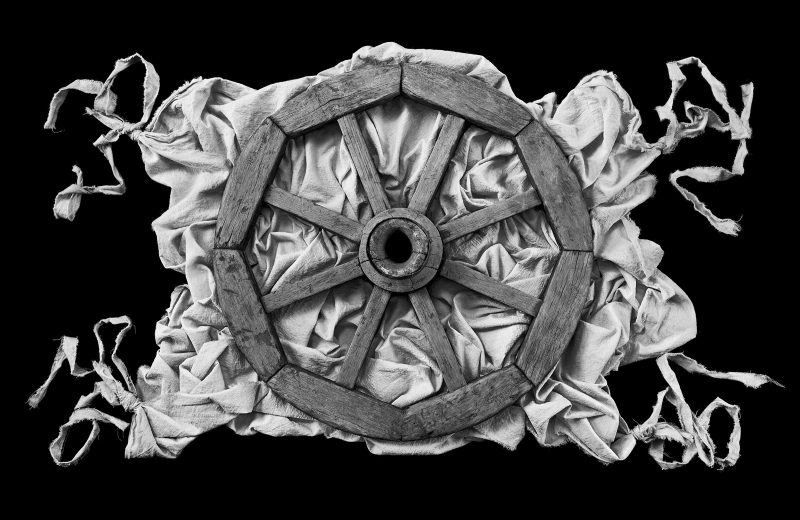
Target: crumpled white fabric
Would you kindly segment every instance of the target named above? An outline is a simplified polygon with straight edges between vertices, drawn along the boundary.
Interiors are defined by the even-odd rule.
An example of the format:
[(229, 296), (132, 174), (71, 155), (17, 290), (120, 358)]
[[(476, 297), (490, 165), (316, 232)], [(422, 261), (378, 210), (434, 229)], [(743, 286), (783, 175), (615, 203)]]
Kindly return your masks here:
[[(528, 429), (543, 446), (571, 441), (605, 463), (626, 458), (637, 440), (651, 443), (651, 454), (663, 464), (663, 440), (678, 440), (708, 463), (733, 464), (738, 456), (738, 438), (726, 459), (715, 459), (705, 442), (709, 418), (703, 415), (679, 427), (658, 422), (658, 411), (646, 423), (649, 428), (629, 429), (610, 394), (605, 376), (627, 363), (668, 354), (694, 337), (697, 329), (693, 306), (684, 292), (657, 268), (664, 253), (654, 242), (641, 239), (629, 212), (652, 195), (656, 180), (644, 171), (657, 156), (709, 126), (741, 140), (739, 166), (744, 159), (752, 86), (747, 90), (746, 111), (737, 115), (721, 96), (729, 124), (707, 108), (687, 107), (691, 124), (678, 123), (670, 107), (680, 85), (679, 66), (692, 63), (708, 71), (696, 58), (669, 64), (674, 93), (659, 113), (671, 123), (666, 137), (650, 145), (641, 135), (639, 113), (612, 73), (601, 71), (588, 76), (557, 106), (554, 93), (526, 105), (558, 142), (581, 184), (594, 229), (595, 262), (590, 294), (574, 337), (551, 376), (512, 407), (473, 428), (444, 437), (416, 442), (391, 442), (366, 439), (330, 428), (297, 410), (262, 383), (236, 347), (214, 299), (214, 281), (209, 254), (224, 184), (242, 145), (260, 123), (292, 97), (326, 78), (375, 63), (420, 62), (434, 63), (477, 78), (513, 97), (507, 78), (482, 57), (443, 51), (411, 50), (390, 43), (358, 50), (352, 58), (318, 74), (255, 90), (220, 78), (195, 79), (171, 94), (143, 129), (158, 82), (153, 67), (137, 55), (119, 62), (105, 88), (77, 89), (113, 100), (109, 82), (137, 58), (146, 64), (144, 115), (135, 128), (114, 116), (112, 106), (95, 110), (116, 136), (127, 132), (139, 145), (148, 176), (172, 189), (168, 209), (153, 224), (163, 265), (186, 274), (187, 283), (174, 289), (167, 312), (155, 327), (158, 352), (151, 366), (139, 368), (136, 383), (127, 384), (128, 410), (135, 412), (125, 456), (176, 456), (197, 435), (224, 424), (241, 434), (322, 435), (350, 441), (363, 440), (373, 453), (441, 453), (477, 439), (491, 440), (513, 450)], [(453, 243), (444, 254), (533, 295), (540, 295), (557, 254), (554, 238), (540, 210), (534, 209)], [(479, 377), (509, 363), (530, 318), (442, 279), (430, 286), (438, 311), (468, 379)], [(306, 299), (273, 315), (289, 361), (326, 376), (335, 375), (357, 323), (370, 286), (359, 280)], [(531, 187), (510, 142), (471, 126), (459, 145), (428, 216), (441, 224)], [(360, 390), (402, 407), (439, 391), (443, 381), (406, 299), (393, 297), (379, 330), (374, 356), (367, 362), (357, 385)], [(406, 203), (443, 119), (437, 111), (405, 99), (397, 99), (358, 116), (392, 206)], [(264, 292), (300, 277), (348, 260), (355, 252), (354, 244), (267, 206), (258, 217), (247, 252)], [(328, 125), (291, 142), (274, 181), (283, 188), (351, 218), (366, 221), (372, 215), (335, 125)], [(77, 346), (77, 339), (67, 338), (36, 403), (62, 363)], [(73, 217), (83, 192), (60, 193), (63, 216)], [(669, 402), (686, 405), (673, 373), (658, 362), (670, 386)], [(63, 96), (56, 94), (47, 125), (53, 127)], [(686, 175), (709, 180), (709, 173)], [(96, 368), (107, 386), (115, 386)]]

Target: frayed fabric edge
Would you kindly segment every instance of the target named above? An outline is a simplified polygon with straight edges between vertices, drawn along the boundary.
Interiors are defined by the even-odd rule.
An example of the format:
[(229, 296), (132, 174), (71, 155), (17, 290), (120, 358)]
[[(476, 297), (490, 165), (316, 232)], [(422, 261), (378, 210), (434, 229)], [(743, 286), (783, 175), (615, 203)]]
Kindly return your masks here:
[[(773, 384), (783, 388), (782, 384), (765, 375), (743, 372), (721, 372), (710, 370), (682, 353), (667, 353), (657, 358), (657, 365), (668, 386), (657, 394), (657, 398), (651, 414), (644, 422), (636, 426), (622, 437), (632, 437), (649, 445), (648, 452), (662, 469), (672, 469), (686, 465), (696, 456), (708, 467), (722, 469), (735, 465), (740, 456), (741, 427), (739, 406), (728, 403), (718, 397), (707, 406), (700, 414), (696, 415), (685, 399), (676, 375), (669, 363), (679, 366), (689, 373), (702, 375), (713, 378), (739, 382), (750, 388), (758, 388), (766, 384)], [(719, 408), (724, 409), (733, 421), (733, 428), (727, 443), (727, 456), (717, 457), (717, 449), (709, 433), (711, 414)], [(676, 425), (662, 420), (661, 413), (665, 401), (675, 406), (680, 424)], [(664, 449), (667, 441), (675, 442), (684, 448), (680, 460), (667, 460)]]
[[(704, 133), (707, 127), (722, 133), (729, 133), (732, 140), (740, 141), (731, 170), (719, 166), (710, 167), (695, 167), (670, 173), (669, 181), (685, 199), (689, 201), (697, 212), (704, 216), (713, 227), (724, 234), (735, 236), (742, 230), (738, 222), (731, 219), (717, 217), (699, 198), (686, 188), (680, 185), (678, 181), (685, 177), (706, 183), (720, 182), (744, 174), (744, 161), (748, 153), (746, 142), (753, 134), (749, 123), (753, 97), (754, 85), (750, 83), (741, 86), (743, 109), (738, 113), (732, 108), (728, 100), (725, 86), (715, 77), (701, 60), (695, 57), (690, 57), (667, 63), (668, 72), (671, 83), (671, 93), (666, 103), (656, 108), (659, 118), (668, 122), (667, 132), (654, 146), (666, 154), (671, 153), (682, 139), (686, 137), (692, 138)], [(703, 78), (709, 86), (714, 98), (727, 115), (728, 121), (724, 122), (718, 114), (710, 109), (698, 106), (686, 101), (684, 107), (688, 122), (679, 122), (673, 107), (676, 96), (687, 80), (680, 68), (688, 65), (693, 65), (699, 68)]]
[[(50, 103), (47, 119), (44, 125), (45, 129), (55, 130), (59, 111), (71, 91), (94, 95), (93, 107), (85, 109), (86, 113), (94, 117), (110, 130), (98, 138), (93, 144), (104, 156), (117, 183), (112, 185), (88, 186), (83, 185), (83, 171), (76, 165), (72, 167), (77, 177), (76, 182), (60, 192), (56, 196), (53, 208), (54, 217), (73, 221), (76, 215), (83, 195), (99, 194), (110, 195), (123, 195), (126, 189), (124, 179), (114, 163), (112, 145), (124, 134), (136, 141), (150, 118), (160, 87), (160, 79), (152, 64), (138, 53), (117, 61), (114, 69), (105, 82), (90, 80), (76, 80), (56, 92)], [(115, 113), (117, 102), (117, 95), (110, 89), (119, 73), (138, 63), (142, 63), (145, 68), (143, 88), (143, 111), (139, 122), (130, 123)]]
[[(113, 406), (120, 406), (125, 410), (134, 414), (134, 421), (148, 420), (143, 416), (142, 403), (124, 362), (116, 355), (123, 339), (133, 327), (131, 318), (124, 316), (102, 319), (94, 325), (94, 333), (98, 347), (98, 359), (92, 362), (93, 369), (83, 368), (77, 365), (78, 338), (66, 336), (62, 337), (47, 379), (29, 398), (27, 402), (31, 408), (37, 408), (64, 362), (68, 363), (71, 375), (81, 378), (94, 372), (102, 379), (95, 383), (93, 391), (86, 395), (80, 397), (67, 422), (60, 427), (58, 435), (50, 444), (49, 451), (55, 464), (62, 467), (73, 466), (83, 459), (100, 433), (100, 423), (111, 424), (121, 431), (125, 431), (129, 427), (129, 423), (96, 409), (91, 406), (99, 395)], [(84, 443), (72, 458), (68, 460), (63, 459), (65, 443), (72, 427), (84, 421), (92, 422), (92, 429)], [(125, 386), (115, 378), (105, 360), (105, 347), (99, 333), (101, 327), (106, 324), (125, 325), (116, 336), (114, 347), (111, 353), (111, 361), (122, 376)]]

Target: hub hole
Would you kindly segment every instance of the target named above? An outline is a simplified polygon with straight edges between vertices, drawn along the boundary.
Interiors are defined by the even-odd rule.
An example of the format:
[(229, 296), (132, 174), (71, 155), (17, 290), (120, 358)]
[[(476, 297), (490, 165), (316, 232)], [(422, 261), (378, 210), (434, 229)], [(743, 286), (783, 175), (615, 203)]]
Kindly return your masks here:
[(389, 260), (398, 263), (406, 262), (411, 257), (412, 251), (412, 245), (410, 240), (406, 234), (399, 230), (394, 230), (387, 236), (385, 244), (385, 251)]

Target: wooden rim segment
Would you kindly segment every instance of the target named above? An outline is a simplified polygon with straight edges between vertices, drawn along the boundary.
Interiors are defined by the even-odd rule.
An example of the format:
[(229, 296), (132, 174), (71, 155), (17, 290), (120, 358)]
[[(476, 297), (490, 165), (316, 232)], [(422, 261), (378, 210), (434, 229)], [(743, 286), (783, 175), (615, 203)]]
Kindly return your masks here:
[(371, 438), (390, 440), (416, 440), (445, 435), (457, 432), (490, 418), (515, 402), (534, 386), (514, 364), (507, 366), (454, 391), (427, 399), (403, 409), (341, 386), (318, 375), (292, 365), (287, 364), (267, 382), (268, 386), (303, 412), (335, 428)]
[(498, 90), (488, 85), (479, 79), (456, 73), (444, 68), (425, 64), (417, 64), (403, 63), (402, 93), (415, 100), (432, 105), (447, 112), (456, 114), (477, 125), (505, 137), (513, 137), (532, 120), (532, 116), (526, 108)]
[(528, 377), (533, 384), (538, 386), (555, 366), (575, 331), (581, 312), (588, 299), (588, 293), (593, 257), (592, 253), (579, 251), (562, 251), (554, 272), (551, 274), (541, 307), (535, 319), (530, 326), (517, 356), (516, 364)]
[[(435, 66), (405, 63), (396, 65), (367, 67), (322, 81), (293, 98), (261, 125), (244, 147), (231, 171), (218, 217), (213, 258), (217, 299), (240, 350), (271, 389), (301, 410), (324, 423), (366, 437), (393, 440), (415, 440), (450, 434), (478, 424), (516, 402), (521, 396), (542, 382), (554, 367), (572, 337), (587, 298), (592, 262), (592, 230), (580, 187), (555, 141), (522, 104), (477, 79)], [(274, 310), (363, 276), (374, 284), (335, 382), (287, 363), (268, 314)], [(500, 282), (464, 264), (442, 259), (443, 245), (542, 204), (562, 252), (541, 299)], [(513, 363), (474, 381), (467, 381), (426, 286), (437, 274), (514, 309), (534, 317)], [(392, 294), (407, 293), (444, 380), (446, 391), (401, 410), (353, 389), (369, 353)], [(425, 217), (468, 122), (514, 140), (520, 159), (536, 189), (519, 194), (436, 227)], [(359, 244), (359, 256), (316, 274), (282, 284), (262, 297), (242, 251), (261, 203), (267, 204)], [(443, 110), (446, 117), (406, 208), (391, 208), (355, 113), (401, 94)], [(270, 184), (289, 138), (337, 120), (344, 142), (375, 217), (365, 225)], [(371, 231), (382, 222), (388, 222), (413, 238), (412, 259), (376, 269), (366, 250)], [(394, 228), (384, 223), (381, 237), (373, 237), (373, 246)], [(391, 279), (391, 283), (376, 283), (378, 275)]]
[(227, 249), (216, 249), (213, 254), (214, 274), (216, 286), (216, 297), (238, 347), (262, 379), (267, 380), (285, 364), (285, 359), (276, 333), (261, 304), (252, 273), (246, 263), (242, 251)]
[(215, 248), (231, 248), (238, 249), (243, 247), (248, 232), (260, 207), (262, 195), (272, 179), (282, 158), (287, 138), (280, 128), (268, 119), (247, 142), (233, 166), (224, 191), (216, 226), (215, 237)]
[(365, 68), (339, 75), (316, 84), (286, 102), (281, 109), (269, 118), (288, 135), (294, 137), (353, 112), (362, 110), (386, 101), (400, 94), (401, 67), (396, 65)]
[(538, 191), (552, 225), (554, 233), (562, 250), (593, 251), (592, 230), (588, 211), (585, 205), (577, 178), (572, 172), (563, 154), (554, 140), (536, 120), (529, 123), (515, 138), (516, 146), (521, 160)]

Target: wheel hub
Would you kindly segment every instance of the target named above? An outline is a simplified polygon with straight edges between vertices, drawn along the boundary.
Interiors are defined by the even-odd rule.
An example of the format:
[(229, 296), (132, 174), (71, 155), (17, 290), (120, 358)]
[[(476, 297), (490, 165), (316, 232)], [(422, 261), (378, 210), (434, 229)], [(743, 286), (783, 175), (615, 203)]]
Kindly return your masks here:
[(442, 257), (442, 241), (439, 232), (432, 222), (421, 213), (405, 208), (393, 208), (380, 213), (367, 223), (361, 238), (359, 250), (359, 261), (366, 276), (376, 285), (392, 292), (409, 292), (423, 287), (433, 279), (441, 263)]

